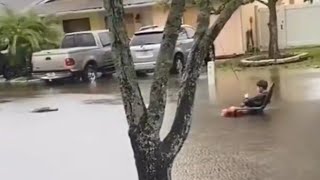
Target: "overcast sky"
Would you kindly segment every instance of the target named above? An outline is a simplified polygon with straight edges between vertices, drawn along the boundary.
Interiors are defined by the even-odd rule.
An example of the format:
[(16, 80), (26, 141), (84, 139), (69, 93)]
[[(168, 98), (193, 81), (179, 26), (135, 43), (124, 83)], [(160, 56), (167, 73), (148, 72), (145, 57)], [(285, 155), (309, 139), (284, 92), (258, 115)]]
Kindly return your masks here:
[(0, 2), (1, 2), (7, 5), (12, 9), (17, 10), (21, 10), (25, 8), (33, 2), (38, 1), (36, 0), (0, 0)]

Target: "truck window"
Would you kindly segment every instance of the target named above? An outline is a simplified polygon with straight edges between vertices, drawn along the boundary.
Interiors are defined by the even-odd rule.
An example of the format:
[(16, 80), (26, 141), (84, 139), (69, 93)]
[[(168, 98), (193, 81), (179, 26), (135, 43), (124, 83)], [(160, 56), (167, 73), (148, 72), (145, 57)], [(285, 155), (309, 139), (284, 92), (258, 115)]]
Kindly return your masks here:
[(65, 36), (62, 42), (61, 48), (66, 48), (75, 47), (75, 42), (74, 35), (69, 35)]
[(75, 39), (77, 47), (87, 47), (96, 46), (96, 42), (94, 37), (93, 34), (89, 33), (85, 33), (81, 34), (76, 34)]
[(106, 32), (101, 32), (103, 33), (99, 33), (98, 35), (102, 44), (103, 48), (104, 47), (111, 45), (112, 41), (110, 35), (110, 33)]
[(93, 35), (90, 33), (83, 33), (79, 34), (74, 34), (65, 36), (63, 40), (61, 48), (66, 48), (83, 47), (87, 47), (96, 46), (96, 42)]

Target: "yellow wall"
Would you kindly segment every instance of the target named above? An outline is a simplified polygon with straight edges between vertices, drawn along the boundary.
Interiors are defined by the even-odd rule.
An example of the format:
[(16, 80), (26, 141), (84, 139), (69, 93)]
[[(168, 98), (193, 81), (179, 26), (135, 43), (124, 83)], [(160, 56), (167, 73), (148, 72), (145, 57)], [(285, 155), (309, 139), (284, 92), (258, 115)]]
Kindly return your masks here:
[(104, 20), (103, 15), (104, 14), (96, 12), (94, 13), (88, 13), (70, 14), (61, 16), (58, 18), (62, 21), (61, 22), (64, 20), (80, 19), (83, 18), (90, 18), (90, 22), (91, 30), (100, 30), (105, 29), (105, 24)]
[[(166, 22), (169, 11), (155, 6), (153, 8), (153, 24), (155, 25), (164, 26)], [(187, 24), (192, 26), (195, 27), (197, 26), (197, 21), (198, 9), (195, 7), (189, 7), (191, 8), (186, 8), (186, 9), (183, 16), (183, 24)]]
[(197, 7), (190, 7), (189, 9), (188, 7), (184, 13), (183, 19), (183, 23), (186, 24), (190, 25), (196, 28), (197, 24), (197, 16), (199, 12), (199, 11)]
[(153, 23), (155, 25), (161, 26), (165, 25), (169, 11), (161, 8), (159, 7), (154, 6), (152, 11)]

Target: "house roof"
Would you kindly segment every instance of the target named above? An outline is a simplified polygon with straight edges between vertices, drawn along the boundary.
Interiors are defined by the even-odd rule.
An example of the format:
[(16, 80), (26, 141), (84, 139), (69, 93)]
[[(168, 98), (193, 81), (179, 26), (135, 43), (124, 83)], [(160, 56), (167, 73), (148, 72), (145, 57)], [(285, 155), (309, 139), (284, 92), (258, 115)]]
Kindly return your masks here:
[(37, 3), (43, 0), (0, 0), (1, 6), (0, 4), (1, 8), (6, 7), (15, 11), (19, 11), (28, 10), (26, 9), (30, 8)]
[[(102, 10), (103, 8), (103, 0), (55, 0), (53, 1), (47, 1), (49, 2), (43, 4), (39, 4), (33, 8), (34, 11), (40, 14), (56, 14), (69, 12), (73, 12), (89, 10)], [(157, 1), (155, 0), (124, 0), (124, 4), (125, 8), (139, 6), (153, 5)]]

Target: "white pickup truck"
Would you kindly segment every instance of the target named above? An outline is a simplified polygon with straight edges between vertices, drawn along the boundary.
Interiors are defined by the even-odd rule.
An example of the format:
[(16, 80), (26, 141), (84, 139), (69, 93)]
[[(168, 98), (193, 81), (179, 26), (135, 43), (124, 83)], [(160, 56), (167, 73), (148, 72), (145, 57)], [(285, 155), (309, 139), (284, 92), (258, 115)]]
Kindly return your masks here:
[(79, 32), (66, 34), (62, 42), (60, 49), (46, 50), (34, 53), (32, 57), (33, 76), (49, 81), (66, 78), (73, 77), (77, 77), (81, 78), (86, 81), (92, 81), (96, 79), (98, 71), (109, 72), (114, 73), (114, 64), (112, 60), (111, 45), (112, 42), (109, 30), (102, 30), (100, 31), (95, 31)]

